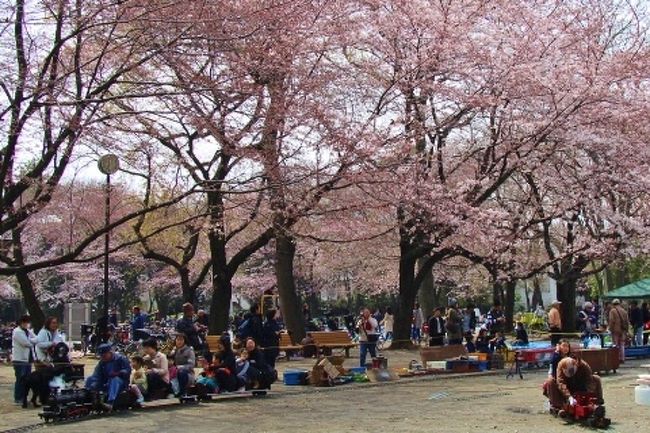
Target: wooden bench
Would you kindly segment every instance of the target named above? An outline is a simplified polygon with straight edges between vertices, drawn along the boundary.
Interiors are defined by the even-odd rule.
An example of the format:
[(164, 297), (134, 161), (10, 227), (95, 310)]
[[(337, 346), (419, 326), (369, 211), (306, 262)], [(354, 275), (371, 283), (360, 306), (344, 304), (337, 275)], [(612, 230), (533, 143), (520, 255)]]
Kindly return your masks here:
[(442, 361), (453, 358), (456, 358), (460, 356), (467, 356), (467, 351), (464, 345), (460, 344), (459, 345), (433, 346), (420, 348), (420, 355), (422, 363), (426, 368), (427, 361)]
[(351, 340), (347, 332), (348, 331), (316, 331), (307, 333), (312, 339), (317, 352), (318, 353), (324, 350), (328, 353), (332, 349), (345, 349), (345, 356), (349, 358), (349, 353), (351, 348), (355, 347), (355, 345)]
[(287, 352), (298, 351), (302, 349), (302, 346), (298, 344), (294, 344), (288, 332), (282, 332), (278, 335), (280, 336), (279, 346), (279, 350)]

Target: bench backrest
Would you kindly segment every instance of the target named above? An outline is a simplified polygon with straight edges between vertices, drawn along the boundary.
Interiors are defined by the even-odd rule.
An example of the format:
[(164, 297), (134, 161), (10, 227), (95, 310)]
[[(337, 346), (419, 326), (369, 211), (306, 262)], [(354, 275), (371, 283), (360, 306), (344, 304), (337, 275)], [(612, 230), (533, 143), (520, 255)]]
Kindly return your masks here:
[(291, 337), (288, 333), (284, 332), (280, 332), (280, 341), (279, 343), (280, 347), (294, 346)]
[(219, 342), (219, 341), (221, 337), (220, 335), (207, 335), (206, 338), (206, 342), (210, 351), (212, 352), (216, 351), (216, 349), (220, 343)]
[(427, 348), (420, 348), (420, 354), (422, 362), (425, 366), (427, 361), (441, 361), (467, 355), (467, 351), (464, 345), (460, 344), (455, 345), (439, 346), (425, 347)]
[(313, 338), (315, 345), (324, 344), (336, 344), (349, 345), (353, 344), (347, 332), (345, 331), (315, 331), (308, 334)]

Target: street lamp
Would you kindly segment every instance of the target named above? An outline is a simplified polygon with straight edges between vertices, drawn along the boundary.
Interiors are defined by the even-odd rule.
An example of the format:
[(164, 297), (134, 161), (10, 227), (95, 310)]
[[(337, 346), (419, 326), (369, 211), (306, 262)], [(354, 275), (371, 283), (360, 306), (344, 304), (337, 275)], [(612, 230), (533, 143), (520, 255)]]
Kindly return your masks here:
[[(119, 161), (116, 155), (108, 154), (99, 158), (98, 163), (98, 167), (101, 172), (106, 175), (105, 196), (105, 227), (107, 228), (110, 223), (110, 209), (111, 175), (117, 172), (119, 168)], [(105, 233), (104, 252), (104, 273), (103, 310), (103, 316), (104, 320), (100, 323), (106, 323), (106, 327), (108, 324), (109, 296), (109, 251), (110, 231), (107, 229)]]

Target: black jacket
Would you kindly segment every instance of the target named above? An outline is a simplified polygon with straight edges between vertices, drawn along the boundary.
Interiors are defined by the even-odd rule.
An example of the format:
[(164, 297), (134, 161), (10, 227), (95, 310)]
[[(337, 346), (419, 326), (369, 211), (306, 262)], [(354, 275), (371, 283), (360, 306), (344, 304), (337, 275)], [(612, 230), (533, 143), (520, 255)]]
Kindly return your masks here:
[[(437, 317), (433, 316), (428, 319), (429, 333), (430, 336), (440, 336), (445, 334), (445, 320), (441, 317)], [(438, 327), (438, 321), (439, 323), (439, 327), (441, 331), (439, 332), (437, 331)]]

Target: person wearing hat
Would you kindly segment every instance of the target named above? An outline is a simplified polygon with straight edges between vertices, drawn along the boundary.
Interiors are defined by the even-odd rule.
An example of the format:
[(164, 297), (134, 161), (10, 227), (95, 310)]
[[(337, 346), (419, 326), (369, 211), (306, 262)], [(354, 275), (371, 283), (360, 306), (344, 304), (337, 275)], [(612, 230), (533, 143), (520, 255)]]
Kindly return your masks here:
[(29, 315), (22, 315), (12, 333), (12, 349), (11, 358), (14, 369), (16, 381), (14, 387), (14, 401), (16, 405), (22, 405), (26, 390), (23, 378), (31, 373), (32, 363), (35, 359), (34, 346), (38, 339), (31, 329), (30, 325), (31, 319)]
[(548, 315), (548, 320), (549, 328), (551, 335), (551, 344), (554, 348), (558, 344), (561, 338), (562, 324), (562, 320), (561, 316), (560, 307), (561, 301), (558, 300), (554, 300), (551, 305), (551, 308)]
[(588, 301), (583, 304), (583, 308), (578, 314), (577, 320), (578, 322), (578, 329), (581, 333), (581, 337), (586, 344), (593, 334), (594, 329), (596, 329), (598, 325), (597, 322), (598, 320), (594, 310), (593, 302)]
[(201, 351), (202, 345), (199, 335), (200, 328), (198, 324), (194, 322), (194, 306), (189, 302), (182, 305), (183, 312), (183, 316), (177, 323), (175, 329), (176, 331), (185, 335), (190, 346), (196, 351)]
[(620, 305), (621, 303), (619, 299), (614, 299), (612, 302), (612, 307), (609, 312), (608, 317), (608, 328), (612, 336), (612, 341), (619, 350), (619, 358), (621, 363), (624, 363), (625, 357), (625, 343), (630, 325), (628, 315), (625, 309)]
[(87, 378), (85, 383), (86, 389), (97, 393), (103, 391), (107, 393), (106, 403), (96, 401), (106, 410), (112, 410), (113, 405), (118, 395), (128, 387), (131, 371), (131, 366), (129, 361), (125, 356), (114, 352), (111, 345), (107, 343), (98, 345), (97, 354), (101, 357), (94, 370), (93, 374)]

